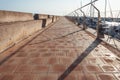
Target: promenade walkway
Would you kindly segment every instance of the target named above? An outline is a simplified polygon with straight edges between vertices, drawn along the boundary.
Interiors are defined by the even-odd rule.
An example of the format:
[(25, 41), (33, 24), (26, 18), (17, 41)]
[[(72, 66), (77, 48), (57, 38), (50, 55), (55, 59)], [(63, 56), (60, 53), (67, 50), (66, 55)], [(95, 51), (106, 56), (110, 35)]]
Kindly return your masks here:
[(93, 38), (80, 28), (65, 18), (63, 17), (53, 25), (44, 32), (40, 34), (28, 44), (18, 51), (11, 57), (3, 63), (0, 66), (0, 80), (120, 80), (120, 58), (113, 53), (102, 45), (101, 46), (101, 41)]

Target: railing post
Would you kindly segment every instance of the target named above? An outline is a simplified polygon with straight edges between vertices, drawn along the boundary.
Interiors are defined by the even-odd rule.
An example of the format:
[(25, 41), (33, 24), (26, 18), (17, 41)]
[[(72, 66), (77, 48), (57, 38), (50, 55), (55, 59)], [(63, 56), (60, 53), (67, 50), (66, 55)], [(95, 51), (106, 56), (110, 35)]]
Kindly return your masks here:
[(72, 12), (73, 16), (74, 14), (73, 19), (74, 23), (76, 23), (76, 13)]
[(84, 18), (83, 19), (83, 30), (86, 30), (87, 27), (85, 22), (86, 20), (86, 16), (84, 12), (83, 12), (81, 8), (80, 10), (83, 14)]
[(91, 3), (92, 6), (97, 10), (98, 14), (98, 19), (97, 26), (96, 30), (97, 28), (97, 38), (104, 38), (103, 27), (102, 29), (101, 18), (99, 9), (97, 9), (98, 8)]
[[(79, 22), (79, 15), (77, 11), (74, 12), (77, 14), (77, 23), (80, 23)], [(80, 24), (78, 24), (78, 25), (79, 25)]]

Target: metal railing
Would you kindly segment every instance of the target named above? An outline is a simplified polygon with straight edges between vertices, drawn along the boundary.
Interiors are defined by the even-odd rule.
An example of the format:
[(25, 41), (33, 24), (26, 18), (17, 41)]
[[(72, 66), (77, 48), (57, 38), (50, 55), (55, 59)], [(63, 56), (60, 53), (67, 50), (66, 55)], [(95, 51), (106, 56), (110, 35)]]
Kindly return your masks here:
[[(94, 3), (99, 0), (96, 0), (92, 1), (89, 3), (79, 8), (68, 14), (68, 18), (70, 14), (71, 15), (72, 13), (76, 14), (74, 16), (76, 20), (77, 17), (77, 20), (79, 20), (79, 13), (77, 13), (78, 9), (83, 15), (83, 21), (82, 22), (83, 26), (83, 30), (86, 30), (87, 28), (86, 23), (86, 19), (87, 17), (85, 13), (82, 9), (89, 5), (93, 6), (94, 9), (95, 7), (95, 9), (98, 13), (98, 17), (96, 18), (98, 18), (96, 30), (97, 30), (97, 38), (103, 38), (104, 36), (104, 35), (101, 30), (102, 30), (101, 19), (100, 12), (98, 8), (94, 5), (92, 4)], [(77, 15), (78, 16), (76, 16), (76, 15)], [(70, 16), (70, 17), (71, 17), (72, 16)], [(80, 21), (78, 21), (78, 22), (79, 22)]]

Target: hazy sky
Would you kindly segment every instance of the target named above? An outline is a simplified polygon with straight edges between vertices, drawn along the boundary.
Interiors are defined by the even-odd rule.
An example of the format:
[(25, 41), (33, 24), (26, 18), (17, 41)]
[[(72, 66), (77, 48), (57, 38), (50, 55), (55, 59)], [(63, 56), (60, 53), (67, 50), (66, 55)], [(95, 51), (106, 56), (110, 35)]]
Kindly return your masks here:
[[(61, 15), (65, 15), (74, 10), (78, 8), (79, 6), (80, 8), (81, 0), (23, 0), (25, 1), (21, 0), (0, 0), (0, 10), (10, 10), (14, 11), (29, 12), (34, 13), (53, 14)], [(112, 10), (120, 10), (120, 0), (109, 0), (112, 7)], [(104, 11), (104, 0), (99, 0), (96, 4), (97, 7), (102, 11)], [(92, 0), (82, 0), (82, 5), (83, 5), (90, 2)], [(88, 10), (89, 8), (89, 6), (86, 10), (86, 11), (90, 11)], [(108, 5), (108, 9), (109, 11), (109, 7)]]

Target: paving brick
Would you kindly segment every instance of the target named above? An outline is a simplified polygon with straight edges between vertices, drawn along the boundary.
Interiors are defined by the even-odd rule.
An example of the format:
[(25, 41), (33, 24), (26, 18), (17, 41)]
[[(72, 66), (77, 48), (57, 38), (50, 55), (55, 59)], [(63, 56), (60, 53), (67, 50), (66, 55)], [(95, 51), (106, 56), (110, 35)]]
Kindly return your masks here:
[(55, 55), (49, 52), (43, 52), (45, 53), (41, 53), (40, 56), (41, 57), (51, 57)]
[(21, 65), (18, 67), (17, 68), (15, 72), (20, 73), (26, 73), (24, 72), (28, 73), (31, 73), (32, 71), (32, 66), (28, 65)]
[(63, 45), (59, 45), (61, 46), (57, 46), (57, 48), (61, 48), (64, 49), (66, 47)]
[(38, 80), (38, 74), (21, 74), (21, 79), (19, 80)]
[(56, 48), (56, 45), (48, 45), (47, 48), (54, 48), (52, 49)]
[(52, 65), (57, 64), (61, 63), (60, 62), (60, 61), (59, 57), (53, 57), (55, 56), (48, 58), (48, 64)]
[(0, 74), (0, 80), (1, 80), (2, 76), (3, 77), (1, 73)]
[(29, 60), (29, 64), (33, 65), (37, 65), (46, 64), (47, 62), (47, 58), (32, 58)]
[(29, 55), (25, 52), (17, 52), (16, 58), (17, 57), (27, 57)]
[(60, 60), (61, 65), (62, 64), (69, 65), (73, 63), (73, 59), (66, 56), (67, 57), (61, 57)]
[(49, 66), (45, 65), (40, 65), (34, 66), (33, 64), (32, 68), (33, 66), (32, 71), (32, 73), (41, 73), (39, 72), (47, 73), (49, 70)]
[(24, 57), (18, 57), (20, 58), (14, 57), (10, 59), (4, 64), (16, 65), (20, 64), (18, 65), (22, 64), (26, 64), (28, 61), (28, 59)]
[(47, 73), (46, 73), (39, 73), (38, 75), (38, 79), (36, 80), (48, 80), (46, 79), (48, 75)]
[(101, 69), (102, 68), (104, 72), (118, 72), (118, 71), (114, 66), (110, 65), (101, 65)]
[(103, 56), (103, 60), (107, 63), (114, 63), (114, 60), (112, 58), (104, 57)]
[(88, 64), (90, 65), (84, 65), (85, 68), (83, 68), (87, 70), (85, 71), (92, 72), (102, 72), (102, 71), (99, 67), (98, 65)]
[(66, 54), (67, 57), (76, 58), (77, 56), (76, 52), (74, 51), (71, 52)]
[(50, 51), (55, 52), (60, 50), (57, 48), (53, 48), (55, 49), (50, 49)]
[(1, 75), (0, 80), (20, 80), (21, 78), (21, 76), (17, 74), (3, 74), (5, 75)]
[(45, 48), (45, 46), (43, 45), (38, 45), (38, 48)]
[(100, 56), (98, 57), (103, 57), (103, 55), (101, 53), (93, 51), (95, 52), (93, 53), (92, 54), (97, 57)]
[(3, 80), (13, 80), (14, 78), (14, 76), (12, 75), (5, 75), (0, 79)]
[(104, 74), (100, 73), (102, 74), (98, 74), (98, 79), (101, 80), (117, 80), (112, 74), (102, 73)]
[(62, 57), (66, 56), (66, 53), (61, 50), (59, 51), (57, 51), (56, 54), (57, 57)]
[(105, 52), (104, 51), (103, 56), (108, 57), (116, 57), (113, 53), (109, 52)]
[(91, 73), (85, 73), (86, 80), (98, 80), (95, 74)]
[(65, 71), (67, 67), (65, 65), (55, 64), (57, 65), (52, 65), (50, 68), (50, 72), (64, 72)]
[(54, 73), (48, 73), (48, 77), (47, 75), (46, 80), (57, 80), (58, 79), (58, 75)]
[(96, 57), (90, 57), (92, 58), (87, 58), (87, 61), (91, 64), (104, 64), (104, 63), (100, 58)]
[(87, 80), (84, 74), (83, 73), (79, 73), (78, 76), (78, 80)]
[(31, 53), (30, 52), (29, 57), (34, 58), (35, 57), (39, 57), (40, 56), (40, 52), (35, 52), (37, 53)]
[(39, 57), (40, 54), (36, 53), (33, 54), (33, 53), (29, 55), (29, 57), (34, 58), (35, 57)]
[(49, 50), (45, 48), (46, 49), (41, 48), (40, 50), (39, 48), (39, 52), (43, 53), (41, 52), (47, 52)]
[(77, 80), (77, 75), (76, 74), (72, 75), (74, 74), (70, 75), (69, 75), (63, 80)]
[(2, 72), (7, 73), (8, 72), (9, 74), (9, 72), (13, 73), (17, 67), (17, 65), (12, 65), (6, 64), (1, 66), (0, 67), (0, 73), (4, 73)]
[(40, 75), (38, 80), (57, 80), (58, 79), (57, 74), (51, 73), (50, 73), (46, 75)]

